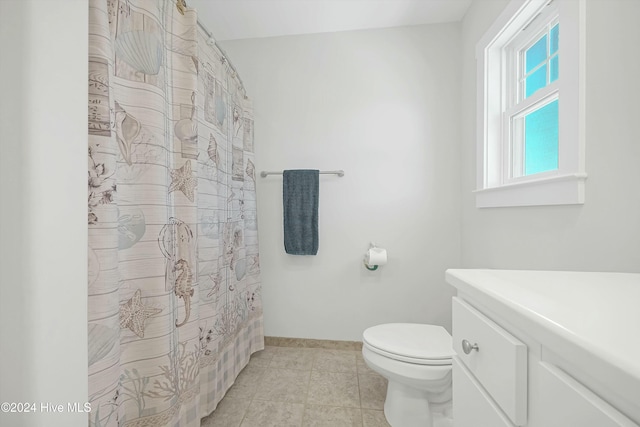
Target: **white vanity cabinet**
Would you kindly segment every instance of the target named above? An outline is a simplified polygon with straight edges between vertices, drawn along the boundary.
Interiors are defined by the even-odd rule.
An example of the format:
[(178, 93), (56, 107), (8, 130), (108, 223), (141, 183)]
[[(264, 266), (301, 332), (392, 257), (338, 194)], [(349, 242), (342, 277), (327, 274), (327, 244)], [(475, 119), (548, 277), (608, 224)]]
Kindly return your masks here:
[(453, 361), (453, 427), (638, 427), (640, 423), (640, 294), (640, 274), (481, 270), (447, 270), (446, 280), (458, 290), (452, 302), (453, 322), (452, 333), (455, 355)]

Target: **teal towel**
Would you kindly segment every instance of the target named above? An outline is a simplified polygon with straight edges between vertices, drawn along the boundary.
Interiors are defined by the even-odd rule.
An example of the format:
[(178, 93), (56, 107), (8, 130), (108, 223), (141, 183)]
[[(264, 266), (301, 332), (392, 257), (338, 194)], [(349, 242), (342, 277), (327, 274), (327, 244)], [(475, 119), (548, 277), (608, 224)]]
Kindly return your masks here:
[(316, 255), (318, 250), (318, 210), (319, 188), (319, 170), (300, 170), (284, 170), (283, 175), (283, 209), (284, 231), (284, 243), (286, 253), (294, 255)]

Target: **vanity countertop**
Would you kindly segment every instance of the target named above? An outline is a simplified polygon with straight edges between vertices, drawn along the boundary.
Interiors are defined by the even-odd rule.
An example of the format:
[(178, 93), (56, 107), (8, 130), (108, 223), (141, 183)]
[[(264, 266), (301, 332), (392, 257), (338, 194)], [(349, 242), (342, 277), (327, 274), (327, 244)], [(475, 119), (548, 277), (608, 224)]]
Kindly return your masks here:
[(457, 288), (459, 295), (465, 295), (513, 321), (513, 325), (524, 331), (552, 351), (556, 351), (569, 361), (568, 366), (579, 365), (593, 376), (597, 382), (606, 386), (617, 394), (640, 397), (640, 274), (618, 273), (465, 269), (451, 269), (446, 272), (446, 281)]

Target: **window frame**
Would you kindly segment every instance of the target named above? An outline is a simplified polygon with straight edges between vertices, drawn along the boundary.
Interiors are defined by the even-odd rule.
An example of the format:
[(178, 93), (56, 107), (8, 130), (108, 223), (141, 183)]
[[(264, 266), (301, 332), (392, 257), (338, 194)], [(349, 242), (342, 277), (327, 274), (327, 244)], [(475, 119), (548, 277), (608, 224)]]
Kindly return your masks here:
[[(585, 25), (585, 0), (553, 0), (550, 9), (545, 10), (550, 0), (512, 0), (478, 43), (476, 48), (478, 65), (477, 78), (477, 172), (476, 207), (488, 207), (584, 204), (584, 183), (586, 179), (584, 153)], [(511, 126), (506, 114), (513, 111), (517, 91), (512, 90), (519, 77), (516, 56), (549, 22), (560, 23), (561, 40), (558, 51), (561, 63), (560, 77), (521, 102), (520, 107), (530, 108), (537, 103), (550, 101), (551, 97), (563, 98), (559, 103), (559, 130), (558, 169), (530, 175), (513, 177), (513, 155), (510, 138)]]

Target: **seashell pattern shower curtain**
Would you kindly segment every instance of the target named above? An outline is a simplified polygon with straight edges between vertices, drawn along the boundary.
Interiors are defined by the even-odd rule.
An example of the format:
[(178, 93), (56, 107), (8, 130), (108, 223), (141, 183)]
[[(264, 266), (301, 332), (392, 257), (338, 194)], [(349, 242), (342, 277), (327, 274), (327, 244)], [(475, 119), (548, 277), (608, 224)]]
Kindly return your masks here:
[(179, 10), (173, 0), (89, 0), (88, 197), (89, 260), (88, 301), (90, 427), (117, 426), (200, 426), (200, 419), (213, 411), (253, 352), (264, 348), (256, 212), (253, 123), (251, 106), (239, 82), (221, 54), (198, 28), (195, 10)]

